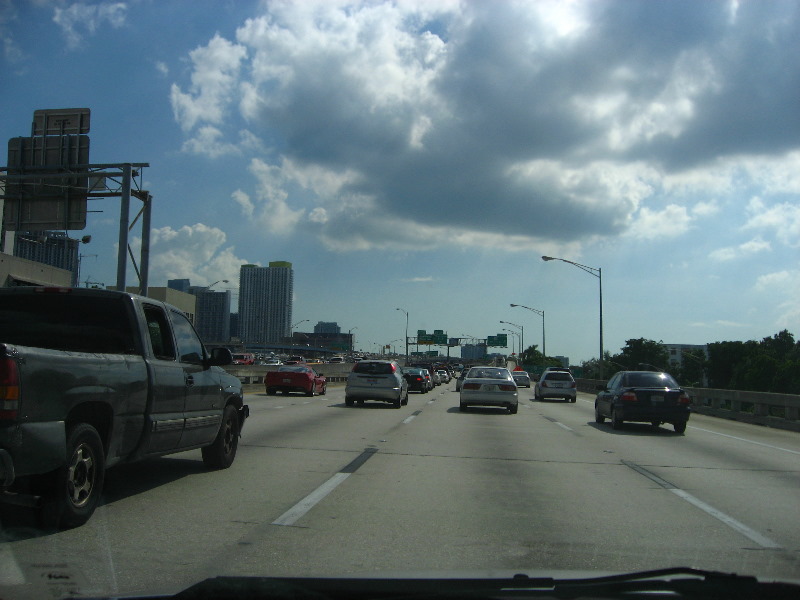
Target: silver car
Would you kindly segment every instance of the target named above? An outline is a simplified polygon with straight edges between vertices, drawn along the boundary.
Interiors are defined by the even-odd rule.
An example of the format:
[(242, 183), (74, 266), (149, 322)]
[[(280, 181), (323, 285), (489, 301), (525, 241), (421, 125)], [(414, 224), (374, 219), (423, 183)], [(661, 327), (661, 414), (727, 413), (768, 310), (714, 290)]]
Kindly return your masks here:
[(408, 385), (401, 368), (395, 361), (365, 359), (356, 363), (348, 375), (345, 391), (345, 404), (352, 407), (356, 401), (361, 405), (366, 400), (375, 400), (391, 403), (396, 409), (408, 403)]
[(506, 408), (510, 414), (516, 414), (518, 410), (518, 387), (509, 370), (504, 367), (472, 367), (467, 374), (460, 387), (460, 410), (464, 411), (470, 406), (497, 406)]
[(531, 388), (531, 379), (529, 373), (525, 371), (520, 370), (518, 371), (512, 371), (512, 376), (515, 381), (519, 387), (524, 387)]
[(536, 383), (534, 395), (536, 400), (540, 401), (549, 398), (562, 398), (572, 403), (576, 402), (577, 390), (576, 383), (571, 373), (564, 370), (546, 370)]

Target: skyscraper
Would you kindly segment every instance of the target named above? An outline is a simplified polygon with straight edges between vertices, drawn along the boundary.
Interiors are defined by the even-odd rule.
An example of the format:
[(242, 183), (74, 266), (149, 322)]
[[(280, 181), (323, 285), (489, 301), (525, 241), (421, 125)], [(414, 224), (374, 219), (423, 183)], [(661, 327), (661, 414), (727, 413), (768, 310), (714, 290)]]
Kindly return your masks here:
[(195, 327), (199, 335), (204, 342), (227, 342), (230, 337), (230, 301), (231, 297), (230, 290), (220, 291), (210, 290), (206, 287), (190, 286), (188, 292), (196, 296), (195, 321)]
[(268, 268), (250, 264), (240, 267), (239, 313), (239, 337), (246, 344), (261, 344), (281, 342), (290, 335), (292, 312), (293, 282), (292, 263), (281, 261), (269, 262)]

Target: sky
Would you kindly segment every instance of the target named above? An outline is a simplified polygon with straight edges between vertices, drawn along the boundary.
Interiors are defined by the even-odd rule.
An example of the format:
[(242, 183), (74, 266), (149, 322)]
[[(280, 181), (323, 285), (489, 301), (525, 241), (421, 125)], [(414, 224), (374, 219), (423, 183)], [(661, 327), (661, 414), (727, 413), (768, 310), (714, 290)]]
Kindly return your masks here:
[[(142, 184), (153, 196), (150, 286), (178, 278), (238, 294), (239, 266), (289, 260), (294, 268), (293, 320), (305, 331), (319, 321), (334, 321), (355, 335), (355, 347), (373, 351), (386, 343), (401, 352), (408, 313), (409, 335), (441, 328), (451, 337), (480, 338), (507, 332), (514, 345), (542, 345), (543, 324), (547, 354), (568, 356), (574, 365), (599, 355), (600, 268), (605, 349), (616, 354), (629, 338), (693, 344), (766, 338), (785, 328), (798, 335), (800, 296), (800, 4), (794, 0), (737, 1), (627, 0), (562, 1), (444, 0), (351, 1), (145, 0), (111, 1), (0, 0), (0, 138), (27, 136), (34, 109), (90, 107), (91, 163), (147, 162)], [(81, 282), (116, 283), (119, 200), (92, 201), (86, 231), (93, 241), (81, 247)], [(542, 261), (543, 254), (593, 268), (588, 272), (564, 261)], [(130, 244), (137, 249), (141, 230), (133, 228)], [(135, 285), (135, 270), (128, 264), (126, 284)]]

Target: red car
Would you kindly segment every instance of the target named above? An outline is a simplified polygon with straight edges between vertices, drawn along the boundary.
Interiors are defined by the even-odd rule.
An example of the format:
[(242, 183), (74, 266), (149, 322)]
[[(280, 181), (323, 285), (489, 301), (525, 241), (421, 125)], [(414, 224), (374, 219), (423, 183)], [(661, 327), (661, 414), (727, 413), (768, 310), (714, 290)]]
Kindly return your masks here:
[(274, 395), (280, 391), (285, 394), (292, 392), (303, 392), (306, 396), (323, 395), (327, 392), (327, 382), (324, 374), (318, 373), (311, 367), (301, 364), (279, 366), (278, 371), (271, 371), (266, 374), (265, 381), (265, 387), (267, 395)]

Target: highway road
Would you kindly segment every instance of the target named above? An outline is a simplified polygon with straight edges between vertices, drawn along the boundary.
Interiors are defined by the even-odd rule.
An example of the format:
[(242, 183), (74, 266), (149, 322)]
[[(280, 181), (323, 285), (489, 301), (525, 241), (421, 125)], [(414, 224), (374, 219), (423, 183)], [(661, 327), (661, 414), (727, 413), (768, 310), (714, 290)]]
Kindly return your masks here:
[(198, 451), (114, 469), (108, 472), (104, 502), (87, 525), (71, 531), (42, 533), (26, 510), (5, 507), (0, 515), (0, 598), (26, 597), (55, 568), (69, 577), (67, 585), (83, 593), (175, 592), (211, 575), (337, 575), (359, 573), (457, 570), (475, 574), (495, 569), (625, 571), (673, 566), (691, 566), (786, 579), (800, 575), (800, 434), (693, 415), (685, 436), (675, 434), (670, 426), (627, 424), (620, 432), (594, 422), (592, 396), (580, 393), (576, 403), (532, 401), (532, 391), (521, 388), (519, 414), (492, 409), (458, 410), (458, 396), (451, 383), (426, 394), (411, 394), (409, 404), (397, 410), (382, 402), (345, 408), (343, 386), (330, 385), (327, 396), (268, 396), (256, 388), (245, 398), (251, 409), (234, 465), (226, 471), (205, 472)]

